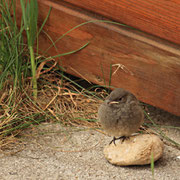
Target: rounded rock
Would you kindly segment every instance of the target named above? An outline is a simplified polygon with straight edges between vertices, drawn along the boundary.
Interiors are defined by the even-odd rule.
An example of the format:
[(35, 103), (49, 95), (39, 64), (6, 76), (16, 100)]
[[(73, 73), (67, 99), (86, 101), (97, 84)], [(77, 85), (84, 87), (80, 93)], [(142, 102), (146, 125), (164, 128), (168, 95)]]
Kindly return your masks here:
[(142, 165), (149, 164), (151, 163), (152, 155), (155, 162), (157, 160), (162, 156), (163, 153), (164, 145), (160, 138), (157, 136), (153, 134), (139, 134), (141, 135), (132, 136), (122, 142), (121, 140), (117, 141), (116, 140), (116, 145), (112, 143), (104, 148), (104, 153), (105, 157), (111, 164), (123, 166), (136, 165)]

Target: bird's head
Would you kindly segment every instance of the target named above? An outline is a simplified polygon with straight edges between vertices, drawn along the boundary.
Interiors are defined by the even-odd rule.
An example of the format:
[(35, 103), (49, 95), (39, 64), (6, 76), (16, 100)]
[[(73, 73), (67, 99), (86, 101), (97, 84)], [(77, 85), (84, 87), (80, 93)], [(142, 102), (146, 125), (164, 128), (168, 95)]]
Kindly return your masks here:
[(125, 90), (122, 88), (118, 88), (114, 90), (113, 90), (107, 98), (106, 97), (105, 103), (110, 106), (117, 107), (121, 104), (129, 103), (133, 101), (135, 101), (136, 103), (137, 100), (135, 96), (131, 93), (130, 92)]

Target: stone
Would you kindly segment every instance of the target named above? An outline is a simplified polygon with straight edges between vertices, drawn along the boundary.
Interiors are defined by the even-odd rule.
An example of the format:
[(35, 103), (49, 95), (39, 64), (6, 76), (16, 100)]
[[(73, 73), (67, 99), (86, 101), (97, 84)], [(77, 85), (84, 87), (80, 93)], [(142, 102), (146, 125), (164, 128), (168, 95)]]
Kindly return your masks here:
[(128, 137), (130, 138), (126, 139), (122, 142), (122, 140), (117, 140), (115, 141), (116, 145), (112, 143), (104, 148), (104, 153), (105, 157), (111, 164), (123, 166), (136, 165), (141, 165), (150, 164), (152, 155), (153, 153), (154, 162), (160, 158), (163, 154), (164, 144), (158, 136), (153, 134), (139, 134), (139, 135)]

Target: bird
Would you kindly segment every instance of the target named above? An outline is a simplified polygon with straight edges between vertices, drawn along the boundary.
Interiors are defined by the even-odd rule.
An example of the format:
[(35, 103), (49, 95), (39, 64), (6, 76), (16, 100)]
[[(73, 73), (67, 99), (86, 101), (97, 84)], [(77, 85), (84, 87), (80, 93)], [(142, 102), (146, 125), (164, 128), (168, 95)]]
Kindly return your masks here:
[(115, 88), (110, 94), (100, 106), (99, 105), (98, 112), (98, 118), (102, 126), (102, 127), (108, 135), (113, 136), (113, 140), (108, 144), (114, 143), (116, 146), (115, 141), (118, 139), (122, 139), (122, 142), (126, 139), (130, 137), (133, 133), (137, 132), (144, 121), (144, 114), (135, 95), (128, 91), (122, 88)]

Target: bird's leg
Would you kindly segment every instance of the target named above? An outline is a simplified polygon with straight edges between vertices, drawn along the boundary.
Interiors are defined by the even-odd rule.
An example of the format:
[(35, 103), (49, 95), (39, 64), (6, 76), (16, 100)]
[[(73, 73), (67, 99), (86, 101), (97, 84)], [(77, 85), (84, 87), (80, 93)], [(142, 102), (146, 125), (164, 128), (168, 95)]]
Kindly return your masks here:
[(114, 135), (113, 140), (110, 141), (109, 145), (112, 144), (112, 141), (116, 147), (115, 141), (117, 140), (117, 139)]
[(113, 141), (114, 145), (116, 145), (115, 141), (119, 139), (122, 139), (122, 143), (127, 139), (130, 137), (122, 136), (117, 138), (115, 137), (113, 137), (113, 140), (108, 144), (110, 145)]

